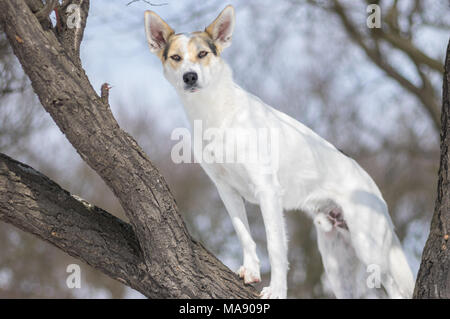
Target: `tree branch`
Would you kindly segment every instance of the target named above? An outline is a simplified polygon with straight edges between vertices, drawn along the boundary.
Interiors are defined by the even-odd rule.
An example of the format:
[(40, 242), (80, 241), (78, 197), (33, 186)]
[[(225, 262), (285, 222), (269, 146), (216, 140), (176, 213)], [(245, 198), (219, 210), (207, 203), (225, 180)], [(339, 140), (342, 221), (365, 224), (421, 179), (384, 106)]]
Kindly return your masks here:
[[(62, 5), (58, 7), (59, 27), (57, 34), (58, 39), (65, 50), (72, 60), (76, 64), (81, 68), (81, 63), (79, 55), (80, 45), (83, 38), (84, 32), (86, 25), (89, 10), (90, 2), (89, 0), (71, 0), (67, 1), (64, 1)], [(73, 10), (68, 10), (72, 7)]]
[(430, 94), (430, 90), (426, 87), (421, 88), (416, 86), (399, 72), (390, 64), (384, 59), (379, 49), (378, 44), (373, 48), (369, 47), (364, 41), (364, 37), (353, 24), (347, 15), (344, 8), (338, 0), (333, 0), (333, 6), (325, 9), (331, 11), (337, 15), (341, 21), (343, 26), (352, 39), (366, 54), (372, 61), (389, 76), (399, 83), (403, 87), (417, 97), (421, 102), (430, 116), (436, 129), (439, 130), (440, 126), (440, 112), (438, 102), (434, 95), (435, 94)]
[(130, 225), (113, 216), (105, 211), (86, 202), (70, 194), (48, 178), (27, 165), (16, 161), (0, 153), (0, 220), (9, 223), (54, 245), (70, 255), (79, 259), (110, 276), (145, 294), (153, 289), (154, 282), (150, 280), (144, 270), (143, 257), (137, 240)]
[(414, 45), (410, 40), (400, 36), (398, 33), (392, 32), (386, 32), (381, 29), (374, 29), (375, 35), (380, 37), (389, 43), (394, 47), (402, 51), (407, 54), (410, 58), (418, 64), (423, 64), (440, 73), (442, 73), (444, 69), (443, 63), (430, 57), (420, 50), (414, 46)]
[[(62, 33), (57, 36), (53, 30), (44, 30), (24, 0), (0, 1), (0, 21), (15, 53), (31, 81), (33, 87), (44, 107), (86, 163), (99, 174), (118, 199), (129, 219), (142, 252), (146, 273), (158, 288), (154, 290), (145, 292), (147, 296), (158, 298), (171, 298), (188, 297), (203, 298), (256, 297), (255, 289), (245, 286), (240, 280), (202, 246), (190, 237), (173, 198), (164, 179), (132, 137), (121, 129), (114, 118), (109, 106), (102, 101), (92, 87), (79, 61), (78, 51), (86, 21), (89, 5), (89, 0), (73, 0), (74, 4), (79, 4), (82, 11), (82, 22), (78, 31), (63, 26)], [(16, 41), (17, 36), (23, 41)]]
[(431, 224), (430, 233), (423, 251), (421, 263), (417, 278), (414, 294), (414, 298), (442, 298), (446, 299), (450, 298), (450, 174), (448, 169), (450, 161), (450, 58), (450, 40), (447, 49), (444, 77), (443, 78), (443, 90), (441, 139), (441, 143), (440, 147), (441, 151), (437, 195), (435, 209)]

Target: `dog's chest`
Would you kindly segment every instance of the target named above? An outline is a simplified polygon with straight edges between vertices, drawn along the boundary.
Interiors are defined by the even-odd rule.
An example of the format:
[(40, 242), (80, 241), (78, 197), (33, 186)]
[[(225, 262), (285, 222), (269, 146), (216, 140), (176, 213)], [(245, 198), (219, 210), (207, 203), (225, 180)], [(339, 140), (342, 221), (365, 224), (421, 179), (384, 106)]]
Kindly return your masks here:
[(249, 173), (247, 168), (243, 165), (238, 163), (216, 163), (210, 164), (202, 163), (201, 166), (210, 177), (215, 183), (222, 183), (226, 184), (230, 186), (238, 192), (243, 198), (249, 202), (253, 203), (257, 203), (256, 195), (256, 191), (257, 187), (254, 183)]

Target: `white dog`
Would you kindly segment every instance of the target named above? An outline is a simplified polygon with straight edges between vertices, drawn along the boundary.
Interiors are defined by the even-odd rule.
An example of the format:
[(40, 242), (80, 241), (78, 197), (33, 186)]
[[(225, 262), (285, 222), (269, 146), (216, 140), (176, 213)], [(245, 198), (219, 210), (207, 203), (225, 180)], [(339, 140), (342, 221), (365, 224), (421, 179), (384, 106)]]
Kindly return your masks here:
[[(255, 244), (250, 233), (243, 199), (260, 205), (266, 231), (268, 251), (271, 268), (270, 286), (262, 289), (261, 298), (287, 298), (287, 239), (283, 211), (296, 209), (306, 212), (313, 218), (318, 233), (318, 244), (327, 276), (337, 298), (357, 298), (375, 296), (368, 279), (368, 269), (373, 269), (370, 275), (379, 275), (379, 279), (390, 298), (407, 298), (412, 296), (414, 283), (413, 276), (393, 227), (385, 201), (373, 180), (358, 164), (308, 128), (289, 116), (272, 108), (234, 83), (231, 70), (221, 57), (222, 51), (230, 45), (235, 21), (233, 7), (227, 6), (205, 30), (188, 34), (178, 34), (153, 11), (145, 11), (145, 28), (150, 50), (158, 56), (162, 63), (165, 77), (176, 89), (184, 105), (191, 125), (200, 120), (204, 128), (214, 128), (216, 137), (208, 146), (211, 156), (227, 155), (242, 151), (256, 156), (257, 160), (202, 162), (202, 166), (215, 184), (229, 214), (243, 249), (243, 264), (237, 272), (246, 283), (260, 282), (260, 267)], [(261, 155), (257, 143), (246, 141), (242, 144), (242, 136), (231, 132), (256, 132), (265, 128), (275, 139), (270, 140), (270, 154)], [(201, 154), (193, 150), (196, 158)]]

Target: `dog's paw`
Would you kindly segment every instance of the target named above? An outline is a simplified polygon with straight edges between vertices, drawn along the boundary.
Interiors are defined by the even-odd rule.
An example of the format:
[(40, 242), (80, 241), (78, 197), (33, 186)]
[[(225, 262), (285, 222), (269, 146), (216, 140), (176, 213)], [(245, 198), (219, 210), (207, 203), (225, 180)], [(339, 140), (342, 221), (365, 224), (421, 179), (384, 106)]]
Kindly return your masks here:
[(273, 288), (271, 286), (263, 288), (260, 294), (260, 298), (263, 299), (286, 299), (287, 292), (286, 289), (278, 288)]
[(237, 272), (236, 272), (242, 280), (243, 278), (245, 284), (257, 283), (261, 281), (259, 267), (249, 267), (241, 266)]

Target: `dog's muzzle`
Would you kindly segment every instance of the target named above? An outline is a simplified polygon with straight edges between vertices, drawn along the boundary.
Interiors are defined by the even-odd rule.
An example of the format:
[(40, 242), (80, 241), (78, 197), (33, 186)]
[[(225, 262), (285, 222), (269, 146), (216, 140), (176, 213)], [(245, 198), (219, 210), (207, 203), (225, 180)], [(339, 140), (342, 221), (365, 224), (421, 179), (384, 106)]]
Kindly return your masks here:
[(185, 84), (185, 88), (186, 90), (195, 91), (197, 87), (197, 84), (198, 76), (196, 72), (186, 72), (183, 76), (183, 81)]

